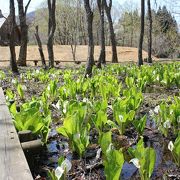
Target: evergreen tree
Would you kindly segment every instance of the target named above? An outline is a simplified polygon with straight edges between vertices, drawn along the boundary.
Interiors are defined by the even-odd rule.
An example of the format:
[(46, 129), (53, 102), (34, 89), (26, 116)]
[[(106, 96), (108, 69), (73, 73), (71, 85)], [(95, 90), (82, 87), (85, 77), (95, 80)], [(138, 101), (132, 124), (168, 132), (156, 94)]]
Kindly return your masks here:
[(177, 31), (178, 30), (177, 23), (175, 19), (172, 15), (167, 9), (166, 6), (164, 6), (161, 8), (160, 6), (156, 14), (156, 19), (159, 23), (160, 29), (161, 27), (161, 32), (166, 33), (168, 32), (166, 31), (173, 29)]

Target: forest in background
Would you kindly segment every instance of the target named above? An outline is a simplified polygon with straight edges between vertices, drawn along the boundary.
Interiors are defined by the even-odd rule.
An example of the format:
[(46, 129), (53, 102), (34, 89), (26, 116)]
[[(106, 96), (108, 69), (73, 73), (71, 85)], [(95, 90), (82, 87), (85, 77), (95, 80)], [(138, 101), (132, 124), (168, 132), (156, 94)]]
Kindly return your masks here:
[[(86, 22), (84, 6), (81, 0), (74, 1), (68, 0), (61, 0), (57, 1), (56, 10), (56, 29), (54, 37), (55, 44), (66, 45), (87, 45), (87, 37)], [(165, 6), (157, 8), (158, 10), (152, 10), (152, 54), (159, 58), (180, 58), (180, 52), (179, 46), (180, 40), (180, 36), (176, 19), (174, 17), (169, 10)], [(129, 8), (116, 7), (112, 7), (112, 13), (114, 29), (116, 36), (117, 46), (133, 47), (138, 47), (139, 36), (140, 32), (140, 13), (133, 1)], [(34, 37), (35, 26), (39, 25), (39, 31), (41, 39), (43, 44), (46, 44), (47, 40), (48, 28), (47, 24), (48, 22), (48, 11), (47, 4), (43, 3), (40, 8), (35, 11), (30, 21), (29, 36), (29, 44), (36, 44), (36, 41)], [(97, 5), (94, 3), (93, 8), (94, 16), (93, 27), (94, 45), (100, 45), (100, 30), (100, 18)], [(148, 49), (148, 15), (146, 12), (145, 17), (145, 27), (144, 42), (143, 49), (147, 51)], [(105, 16), (105, 42), (107, 46), (111, 45), (107, 18)]]

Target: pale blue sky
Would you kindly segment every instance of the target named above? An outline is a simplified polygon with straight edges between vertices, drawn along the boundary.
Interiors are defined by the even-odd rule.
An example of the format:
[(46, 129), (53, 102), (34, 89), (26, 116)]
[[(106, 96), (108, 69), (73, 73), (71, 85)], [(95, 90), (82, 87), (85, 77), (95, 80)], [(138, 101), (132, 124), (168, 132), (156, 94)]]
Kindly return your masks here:
[[(0, 0), (0, 9), (1, 9), (3, 13), (8, 13), (9, 11), (9, 0)], [(30, 12), (36, 9), (40, 4), (40, 3), (44, 1), (45, 0), (32, 0), (30, 5), (29, 6), (29, 10), (28, 11)], [(28, 0), (24, 0), (24, 4), (27, 4)], [(17, 8), (17, 2), (16, 4), (17, 0), (15, 0), (16, 6), (16, 10)]]

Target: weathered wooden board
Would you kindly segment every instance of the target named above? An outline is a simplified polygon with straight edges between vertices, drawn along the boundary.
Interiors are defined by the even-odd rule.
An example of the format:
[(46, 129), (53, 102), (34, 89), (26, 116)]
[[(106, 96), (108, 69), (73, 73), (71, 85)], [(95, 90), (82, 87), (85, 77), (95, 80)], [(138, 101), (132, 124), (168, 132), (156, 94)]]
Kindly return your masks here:
[(0, 105), (5, 105), (6, 104), (6, 100), (5, 99), (4, 94), (1, 87), (0, 88)]
[(13, 124), (11, 116), (8, 107), (7, 107), (5, 99), (2, 88), (0, 88), (0, 180), (31, 180), (33, 179), (27, 162), (25, 156), (21, 147), (17, 133)]

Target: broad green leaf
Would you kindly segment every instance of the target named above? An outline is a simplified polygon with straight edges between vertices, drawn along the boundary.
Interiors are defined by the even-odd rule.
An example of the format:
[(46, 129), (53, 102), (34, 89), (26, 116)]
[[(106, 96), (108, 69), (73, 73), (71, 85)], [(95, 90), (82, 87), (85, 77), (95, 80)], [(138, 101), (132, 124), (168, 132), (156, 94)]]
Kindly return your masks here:
[(121, 151), (114, 150), (110, 150), (106, 155), (106, 158), (104, 162), (105, 169), (104, 167), (105, 175), (107, 180), (119, 180), (120, 174), (124, 163), (124, 159), (123, 154)]
[(104, 133), (103, 132), (99, 138), (101, 138), (99, 140), (101, 148), (103, 153), (106, 154), (106, 152), (108, 148), (112, 141), (111, 135), (113, 134), (109, 131), (110, 132)]
[(143, 134), (146, 123), (147, 118), (146, 115), (144, 116), (139, 120), (135, 120), (134, 119), (133, 124), (140, 135), (142, 135)]

